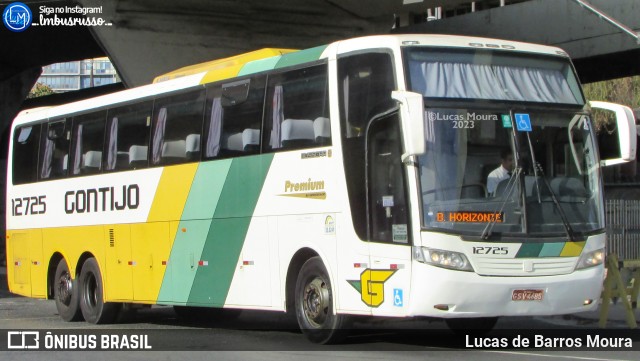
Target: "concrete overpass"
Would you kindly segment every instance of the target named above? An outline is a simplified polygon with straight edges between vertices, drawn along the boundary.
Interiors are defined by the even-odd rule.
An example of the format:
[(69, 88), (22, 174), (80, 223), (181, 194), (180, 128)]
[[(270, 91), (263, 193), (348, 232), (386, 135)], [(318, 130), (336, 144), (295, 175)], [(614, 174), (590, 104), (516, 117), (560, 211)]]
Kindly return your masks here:
[[(253, 0), (184, 0), (179, 2), (171, 0), (22, 0), (33, 9), (34, 19), (39, 21), (39, 7), (63, 7), (67, 6), (100, 7), (100, 13), (87, 16), (99, 16), (112, 25), (90, 27), (34, 26), (21, 33), (13, 33), (1, 26), (0, 40), (3, 50), (0, 54), (0, 128), (4, 128), (14, 116), (27, 93), (40, 73), (40, 67), (52, 63), (105, 55), (109, 56), (117, 68), (126, 87), (147, 84), (157, 75), (182, 66), (236, 54), (264, 47), (306, 48), (343, 38), (391, 32), (454, 33), (512, 39), (557, 45), (566, 49), (573, 58), (583, 81), (593, 81), (640, 73), (640, 48), (634, 39), (579, 5), (577, 0), (485, 0), (474, 2), (484, 10), (417, 24), (429, 10), (441, 6), (445, 15), (461, 8), (468, 10), (471, 2), (466, 0), (285, 0), (273, 2)], [(640, 30), (640, 2), (636, 0), (588, 0), (594, 5), (634, 31)], [(487, 4), (501, 2), (514, 5), (487, 9)], [(0, 0), (1, 11), (10, 1)]]

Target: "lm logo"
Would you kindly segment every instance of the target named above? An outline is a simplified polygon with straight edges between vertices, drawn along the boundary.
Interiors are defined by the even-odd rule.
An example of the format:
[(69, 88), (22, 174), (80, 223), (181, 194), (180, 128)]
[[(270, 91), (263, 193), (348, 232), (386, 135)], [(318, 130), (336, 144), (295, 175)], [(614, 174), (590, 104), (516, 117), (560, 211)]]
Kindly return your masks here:
[(4, 10), (2, 19), (5, 26), (11, 31), (16, 32), (20, 32), (24, 31), (29, 28), (32, 23), (33, 18), (32, 13), (29, 7), (23, 3), (19, 2), (15, 2), (8, 5)]
[(384, 301), (384, 283), (398, 270), (379, 270), (365, 269), (360, 276), (360, 280), (348, 280), (347, 282), (361, 294), (362, 301), (367, 305), (373, 307), (379, 307)]

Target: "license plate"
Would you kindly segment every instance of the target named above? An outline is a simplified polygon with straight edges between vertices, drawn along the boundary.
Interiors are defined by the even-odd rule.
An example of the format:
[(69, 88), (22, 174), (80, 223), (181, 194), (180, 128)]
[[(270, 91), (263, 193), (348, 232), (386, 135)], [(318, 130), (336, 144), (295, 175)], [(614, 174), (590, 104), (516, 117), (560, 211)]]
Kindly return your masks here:
[(514, 290), (512, 293), (512, 301), (543, 301), (544, 290)]

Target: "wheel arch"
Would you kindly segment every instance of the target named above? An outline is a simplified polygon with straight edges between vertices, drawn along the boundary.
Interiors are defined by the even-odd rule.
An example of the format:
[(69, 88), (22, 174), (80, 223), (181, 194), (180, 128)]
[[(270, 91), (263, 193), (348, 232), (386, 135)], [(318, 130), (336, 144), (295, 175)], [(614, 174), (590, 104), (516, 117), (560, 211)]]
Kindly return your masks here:
[(65, 258), (60, 252), (56, 251), (51, 256), (48, 264), (47, 277), (47, 299), (53, 299), (54, 295), (54, 291), (53, 286), (55, 282), (54, 278), (55, 278), (56, 269), (59, 263), (63, 260), (65, 260)]
[(95, 256), (95, 255), (88, 251), (85, 251), (78, 259), (78, 261), (75, 268), (75, 272), (74, 277), (78, 277), (80, 275), (82, 267), (86, 260), (90, 258), (95, 258), (98, 263), (98, 267), (100, 268), (100, 264)]
[(306, 247), (298, 250), (293, 256), (290, 261), (286, 276), (285, 287), (285, 307), (286, 312), (292, 312), (295, 308), (295, 299), (294, 294), (297, 277), (304, 263), (309, 259), (313, 257), (319, 256), (318, 252), (310, 248)]

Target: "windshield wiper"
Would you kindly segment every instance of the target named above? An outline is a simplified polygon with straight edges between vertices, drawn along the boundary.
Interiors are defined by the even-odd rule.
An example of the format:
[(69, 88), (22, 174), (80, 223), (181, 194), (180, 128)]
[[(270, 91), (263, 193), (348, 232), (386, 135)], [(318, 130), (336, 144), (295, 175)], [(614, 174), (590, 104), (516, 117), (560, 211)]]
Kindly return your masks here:
[(538, 202), (540, 204), (542, 203), (540, 189), (538, 180), (539, 174), (543, 180), (546, 186), (550, 193), (553, 202), (559, 212), (566, 232), (568, 237), (569, 241), (574, 242), (574, 235), (573, 230), (557, 198), (550, 185), (549, 181), (545, 177), (543, 169), (536, 159), (532, 143), (530, 137), (530, 135), (527, 131), (527, 138), (530, 150), (531, 160), (533, 164), (534, 178), (536, 187)]
[(529, 132), (527, 132), (527, 138), (530, 150), (531, 158), (531, 160), (533, 164), (534, 177), (536, 188), (538, 201), (539, 205), (541, 202), (540, 189), (538, 179), (538, 171), (536, 165), (538, 164), (535, 155)]
[[(534, 165), (534, 171), (537, 167), (539, 173), (540, 173), (545, 184), (550, 193), (551, 198), (554, 204), (558, 210), (563, 224), (568, 237), (569, 241), (574, 242), (574, 232), (567, 218), (565, 213), (560, 204), (549, 182), (544, 175), (544, 172), (540, 164), (536, 162)], [(537, 196), (540, 197), (540, 195)]]
[[(515, 188), (518, 183), (517, 181), (519, 178), (522, 171), (522, 166), (517, 166), (508, 181), (503, 194), (505, 194), (504, 199), (500, 205), (499, 209), (497, 213), (501, 215), (507, 202), (511, 197)], [(498, 221), (497, 215), (493, 220), (486, 225), (481, 235), (482, 240), (487, 240), (491, 236), (492, 230), (495, 225)]]

